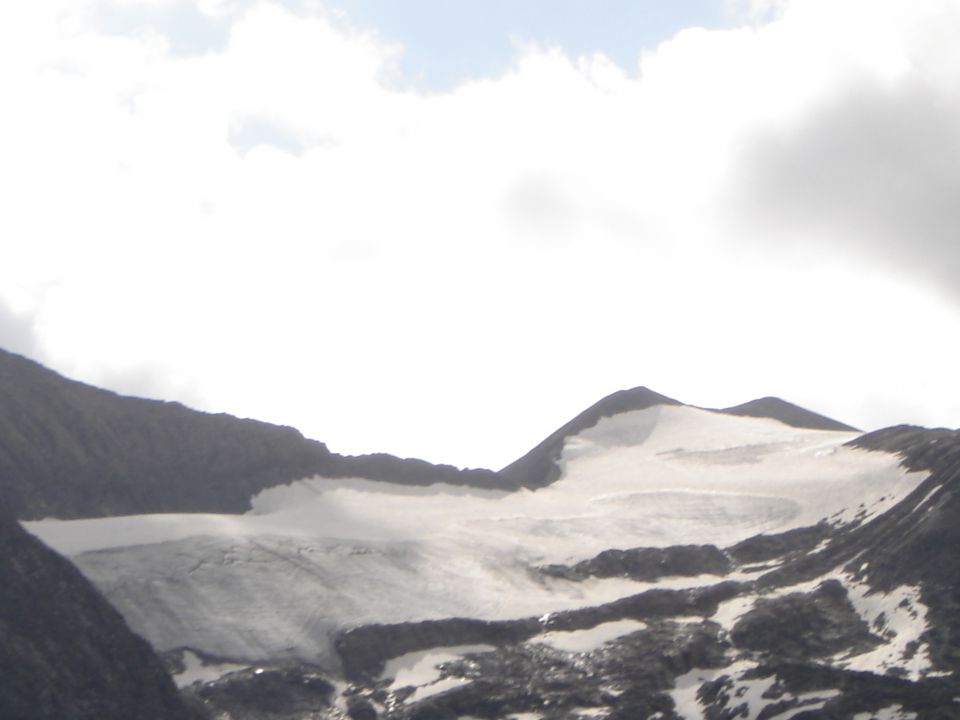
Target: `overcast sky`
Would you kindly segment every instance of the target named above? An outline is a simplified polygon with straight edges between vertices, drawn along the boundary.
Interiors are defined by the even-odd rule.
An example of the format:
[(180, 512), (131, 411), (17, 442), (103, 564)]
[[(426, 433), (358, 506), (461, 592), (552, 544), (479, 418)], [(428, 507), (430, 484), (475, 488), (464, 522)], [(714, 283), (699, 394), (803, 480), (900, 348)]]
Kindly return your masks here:
[(614, 390), (643, 384), (691, 404), (722, 407), (772, 393), (866, 429), (902, 422), (960, 426), (960, 4), (954, 0), (767, 0), (763, 2), (611, 0), (33, 0), (0, 4), (0, 344), (97, 386), (290, 425), (344, 453), (382, 451), (460, 465), (497, 467), (512, 460), (582, 409)]

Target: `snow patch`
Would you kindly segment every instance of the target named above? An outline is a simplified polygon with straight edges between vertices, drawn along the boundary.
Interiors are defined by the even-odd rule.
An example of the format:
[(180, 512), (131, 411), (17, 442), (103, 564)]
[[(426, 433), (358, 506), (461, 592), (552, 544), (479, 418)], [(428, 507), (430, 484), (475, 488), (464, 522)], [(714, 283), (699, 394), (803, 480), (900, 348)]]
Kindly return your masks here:
[(709, 619), (717, 623), (726, 631), (730, 632), (741, 617), (751, 610), (759, 596), (754, 594), (747, 594), (738, 596), (722, 602), (718, 606), (717, 610)]
[(496, 650), (493, 646), (480, 644), (449, 647), (409, 653), (389, 660), (380, 676), (381, 679), (393, 679), (389, 688), (391, 691), (408, 686), (419, 687), (436, 683), (441, 677), (440, 665), (460, 659), (465, 655), (482, 653)]
[(704, 683), (713, 680), (720, 671), (715, 669), (695, 669), (674, 679), (674, 688), (669, 693), (673, 701), (678, 715), (688, 720), (703, 720), (704, 716), (703, 708), (697, 697), (698, 690)]
[(590, 652), (599, 649), (605, 644), (625, 635), (645, 629), (647, 624), (634, 620), (621, 620), (601, 624), (589, 629), (566, 631), (553, 631), (547, 632), (533, 638), (529, 642), (544, 644), (559, 650), (575, 653)]
[(853, 720), (915, 720), (917, 717), (916, 713), (905, 711), (900, 704), (887, 707), (875, 712), (869, 712), (859, 713), (853, 716)]
[(950, 674), (933, 671), (927, 643), (920, 639), (928, 627), (926, 619), (927, 608), (922, 602), (920, 588), (912, 586), (900, 586), (886, 593), (873, 592), (868, 584), (858, 581), (852, 574), (836, 571), (832, 571), (808, 581), (770, 590), (761, 594), (742, 595), (723, 602), (711, 618), (729, 632), (742, 617), (753, 608), (757, 600), (777, 598), (796, 593), (805, 594), (813, 592), (826, 580), (837, 580), (845, 587), (848, 597), (856, 612), (870, 626), (871, 632), (882, 639), (884, 643), (870, 651), (858, 654), (841, 653), (832, 658), (837, 667), (859, 671), (866, 671), (882, 674), (894, 669), (905, 677), (916, 680), (926, 677), (944, 676)]
[(768, 716), (767, 720), (787, 720), (802, 712), (807, 712), (822, 709), (831, 698), (841, 695), (841, 691), (837, 689), (829, 689), (831, 690), (813, 691), (794, 696), (785, 695), (783, 698), (779, 698), (777, 702), (786, 699), (794, 700), (797, 704), (783, 712)]
[(232, 672), (248, 669), (248, 665), (229, 663), (207, 663), (193, 652), (187, 650), (183, 652), (182, 658), (185, 668), (183, 672), (175, 674), (173, 678), (178, 688), (183, 688), (197, 682), (205, 683), (215, 681)]
[(414, 693), (407, 700), (408, 703), (414, 703), (450, 690), (470, 684), (473, 680), (457, 677), (446, 677), (429, 684), (418, 687)]
[(610, 708), (606, 707), (579, 707), (571, 709), (571, 713), (577, 716), (587, 718), (600, 718), (605, 717), (610, 713)]

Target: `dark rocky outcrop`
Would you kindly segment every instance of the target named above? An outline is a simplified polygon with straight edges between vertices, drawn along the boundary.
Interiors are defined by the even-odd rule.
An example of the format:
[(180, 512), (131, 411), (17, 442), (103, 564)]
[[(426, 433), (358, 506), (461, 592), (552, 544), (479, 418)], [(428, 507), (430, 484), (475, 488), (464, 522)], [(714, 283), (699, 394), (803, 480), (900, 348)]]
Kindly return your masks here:
[(182, 702), (169, 675), (146, 641), (132, 633), (121, 617), (74, 567), (21, 528), (9, 513), (0, 517), (0, 699), (0, 717), (21, 720), (196, 720), (204, 715)]
[(335, 689), (333, 685), (318, 673), (306, 666), (291, 666), (283, 668), (256, 668), (234, 672), (218, 680), (189, 689), (186, 694), (197, 698), (218, 718), (227, 717), (231, 720), (309, 720), (313, 718), (326, 718)]
[(608, 578), (613, 577), (625, 577), (641, 581), (651, 581), (670, 576), (695, 576), (703, 574), (725, 575), (732, 569), (728, 556), (713, 545), (687, 545), (662, 548), (613, 549), (604, 551), (594, 557), (571, 566), (561, 565), (548, 565), (541, 568), (541, 572), (550, 576), (574, 580), (580, 580), (590, 577)]
[(534, 618), (504, 621), (488, 621), (464, 618), (447, 619), (393, 624), (371, 624), (349, 630), (341, 634), (336, 640), (335, 645), (347, 677), (357, 679), (370, 679), (382, 671), (386, 660), (411, 652), (437, 647), (476, 644), (500, 645), (517, 643), (527, 639), (542, 631), (542, 624)]
[(179, 404), (125, 397), (66, 379), (28, 359), (0, 350), (0, 506), (10, 509), (22, 519), (89, 517), (154, 512), (243, 512), (249, 509), (249, 499), (262, 489), (316, 474), (332, 477), (358, 477), (409, 484), (425, 485), (439, 482), (487, 487), (503, 486), (503, 481), (490, 471), (468, 470), (379, 454), (351, 457), (334, 454), (322, 443), (309, 440), (292, 428), (194, 411)]
[(813, 526), (797, 528), (782, 533), (757, 535), (746, 539), (726, 549), (727, 554), (740, 564), (759, 563), (808, 552), (830, 535), (831, 527), (826, 523), (819, 523)]

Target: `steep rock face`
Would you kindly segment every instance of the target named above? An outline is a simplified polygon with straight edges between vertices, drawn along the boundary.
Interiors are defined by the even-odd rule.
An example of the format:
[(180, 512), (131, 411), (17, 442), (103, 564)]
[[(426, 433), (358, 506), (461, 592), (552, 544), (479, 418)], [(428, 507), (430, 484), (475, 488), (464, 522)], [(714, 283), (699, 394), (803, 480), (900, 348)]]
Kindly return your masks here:
[(125, 397), (66, 379), (25, 358), (0, 350), (0, 507), (8, 507), (22, 519), (91, 517), (156, 512), (243, 512), (249, 509), (249, 499), (262, 489), (317, 474), (333, 477), (358, 477), (421, 485), (435, 483), (497, 485), (497, 477), (489, 471), (468, 471), (385, 455), (346, 457), (331, 453), (323, 443), (308, 440), (292, 428), (193, 411), (179, 404)]
[(0, 717), (21, 720), (61, 720), (69, 718), (97, 720), (195, 720), (202, 715), (184, 705), (169, 676), (147, 643), (129, 630), (121, 617), (73, 566), (23, 530), (11, 516), (0, 517), (0, 679)]

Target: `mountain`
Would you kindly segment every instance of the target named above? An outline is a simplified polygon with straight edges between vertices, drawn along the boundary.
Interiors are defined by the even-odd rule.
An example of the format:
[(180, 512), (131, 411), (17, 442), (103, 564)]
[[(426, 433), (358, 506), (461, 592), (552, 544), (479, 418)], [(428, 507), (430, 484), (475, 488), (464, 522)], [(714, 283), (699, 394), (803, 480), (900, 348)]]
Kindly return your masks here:
[(474, 471), (381, 455), (346, 457), (331, 452), (323, 443), (308, 440), (292, 428), (193, 411), (179, 404), (125, 397), (64, 378), (26, 358), (0, 350), (0, 504), (24, 519), (88, 517), (155, 512), (245, 512), (249, 498), (265, 488), (317, 474), (332, 477), (357, 477), (413, 484), (498, 484), (498, 476), (488, 471)]
[[(36, 406), (94, 462), (142, 472), (153, 494), (140, 493), (137, 477), (98, 475), (111, 503), (133, 503), (150, 511), (119, 517), (104, 503), (81, 511), (58, 499), (53, 469), (41, 501), (63, 503), (60, 518), (25, 522), (27, 530), (70, 558), (137, 632), (162, 654), (184, 696), (224, 720), (292, 720), (306, 717), (363, 720), (725, 718), (960, 718), (960, 554), (960, 432), (900, 426), (865, 435), (780, 399), (766, 398), (722, 411), (693, 407), (641, 387), (612, 394), (560, 428), (522, 458), (500, 471), (458, 471), (384, 457), (343, 458), (287, 429), (180, 409), (161, 433), (143, 426), (158, 421), (160, 404), (105, 395), (64, 404), (97, 408), (93, 430), (86, 415), (58, 422), (58, 389)], [(256, 451), (236, 458), (203, 453), (212, 417), (227, 434), (244, 432)], [(160, 464), (178, 458), (180, 471), (201, 486), (228, 465), (241, 479), (230, 481), (225, 472), (209, 489), (187, 489)], [(61, 468), (81, 465), (55, 441), (50, 444)], [(27, 472), (0, 474), (0, 486), (22, 487)], [(122, 433), (105, 421), (122, 406), (128, 426)], [(284, 453), (319, 453), (325, 453), (293, 463)], [(46, 420), (37, 419), (29, 432), (42, 439)], [(180, 423), (192, 423), (189, 442), (176, 433)], [(274, 447), (258, 437), (286, 437)], [(26, 393), (21, 411), (35, 412)], [(136, 437), (127, 444), (105, 438)]]
[(60, 718), (81, 718), (93, 720), (198, 720), (203, 714), (187, 707), (163, 666), (148, 644), (129, 630), (120, 616), (74, 567), (23, 530), (11, 516), (0, 513), (0, 701), (0, 716), (12, 720), (48, 720)]

